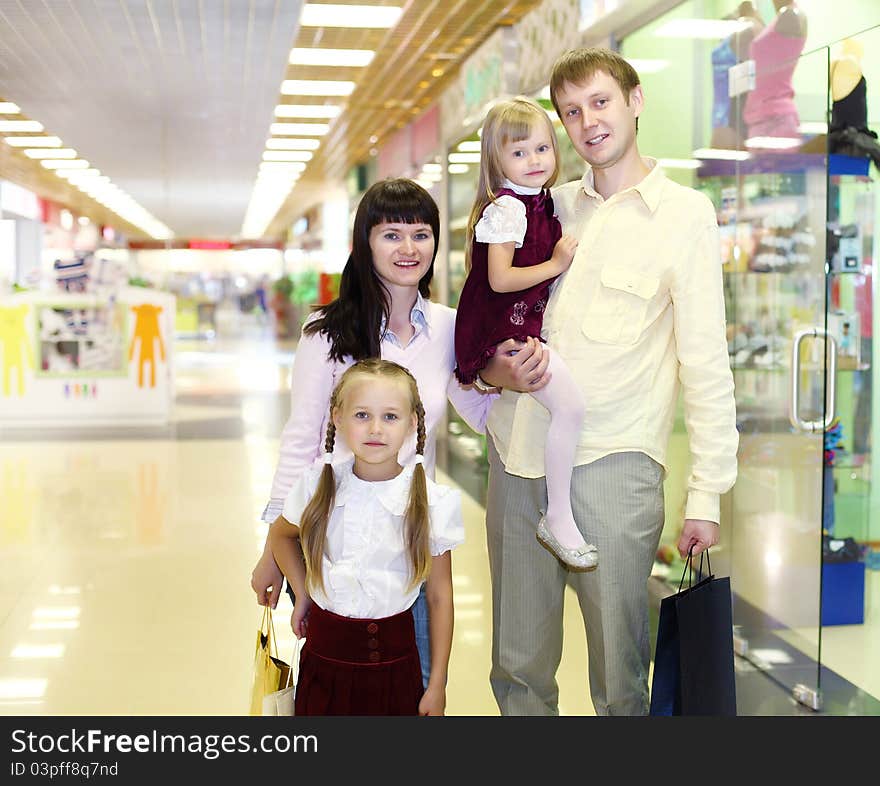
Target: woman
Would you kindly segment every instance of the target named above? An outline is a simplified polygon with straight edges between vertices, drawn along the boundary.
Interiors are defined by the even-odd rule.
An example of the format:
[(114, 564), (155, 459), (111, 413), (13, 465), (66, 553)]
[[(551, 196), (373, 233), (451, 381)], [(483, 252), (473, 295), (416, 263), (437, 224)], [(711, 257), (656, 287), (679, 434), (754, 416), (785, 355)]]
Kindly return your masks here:
[[(294, 359), (291, 390), (291, 415), (281, 435), (280, 457), (263, 520), (272, 523), (281, 513), (285, 499), (296, 478), (322, 457), (331, 393), (343, 372), (357, 360), (378, 356), (407, 368), (416, 379), (425, 410), (425, 468), (430, 478), (434, 476), (437, 428), (445, 413), (447, 397), (472, 428), (482, 433), (493, 397), (474, 389), (462, 389), (453, 376), (455, 310), (428, 300), (439, 233), (439, 211), (430, 194), (408, 179), (388, 179), (375, 184), (365, 192), (355, 215), (352, 250), (343, 271), (338, 298), (312, 315), (304, 326)], [(260, 604), (276, 606), (283, 576), (271, 553), (268, 543), (252, 574), (251, 585)], [(423, 591), (413, 609), (423, 680), (427, 684), (430, 662), (426, 605)], [(414, 434), (404, 445), (398, 458), (403, 466), (414, 460), (416, 438)], [(333, 461), (352, 455), (346, 446), (336, 445)]]

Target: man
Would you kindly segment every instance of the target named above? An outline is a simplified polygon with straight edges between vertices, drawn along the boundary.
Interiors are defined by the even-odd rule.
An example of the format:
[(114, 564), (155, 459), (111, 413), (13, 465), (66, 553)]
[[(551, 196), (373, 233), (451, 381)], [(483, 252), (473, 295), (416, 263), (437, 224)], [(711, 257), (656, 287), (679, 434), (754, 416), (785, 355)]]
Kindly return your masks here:
[[(569, 578), (577, 592), (587, 632), (591, 694), (597, 714), (645, 715), (648, 710), (649, 637), (647, 584), (664, 522), (663, 481), (667, 447), (680, 388), (693, 461), (679, 551), (697, 553), (718, 542), (719, 498), (735, 481), (737, 443), (733, 382), (728, 360), (718, 232), (714, 207), (706, 197), (667, 179), (654, 161), (639, 154), (636, 133), (645, 98), (636, 72), (621, 56), (603, 48), (568, 51), (555, 63), (550, 86), (553, 103), (577, 152), (589, 166), (583, 179), (555, 188), (553, 197), (564, 231), (580, 241), (572, 266), (555, 286), (543, 323), (549, 352), (533, 339), (511, 356), (515, 343), (506, 341), (482, 375), (483, 384), (505, 388), (488, 417), (490, 473), (487, 512), (487, 533), (493, 593), (493, 664), (490, 682), (503, 715), (558, 714), (555, 674), (561, 657), (563, 592)], [(535, 540), (535, 526), (546, 505), (543, 458), (548, 413), (531, 397), (512, 392), (538, 389), (552, 370), (552, 352), (558, 352), (579, 382), (587, 406), (576, 458), (571, 494), (575, 515), (586, 541), (598, 545), (600, 566), (592, 572), (571, 573)]]

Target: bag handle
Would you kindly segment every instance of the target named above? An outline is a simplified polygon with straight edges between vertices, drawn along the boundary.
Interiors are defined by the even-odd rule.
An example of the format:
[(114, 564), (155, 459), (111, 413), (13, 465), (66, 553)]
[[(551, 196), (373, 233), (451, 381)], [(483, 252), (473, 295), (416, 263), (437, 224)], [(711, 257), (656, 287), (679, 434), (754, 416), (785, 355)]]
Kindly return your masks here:
[[(304, 638), (301, 639), (294, 637), (294, 648), (289, 670), (288, 673), (285, 688), (289, 687), (298, 680), (299, 660), (300, 651), (304, 641)], [(294, 670), (296, 670), (297, 680), (293, 679)]]
[[(690, 545), (687, 558), (681, 580), (679, 585), (678, 592), (681, 592), (685, 576), (689, 572), (689, 581), (688, 588), (693, 587), (693, 551), (694, 545)], [(698, 570), (698, 581), (702, 580), (703, 570), (703, 556), (705, 555), (710, 577), (712, 574), (711, 563), (709, 555), (709, 548), (706, 548), (700, 555), (700, 564)]]
[[(265, 606), (260, 626), (260, 632), (262, 635), (264, 627), (266, 628), (267, 643), (270, 656), (278, 657), (277, 644), (274, 628), (274, 623), (272, 615), (271, 606)], [(259, 651), (259, 638), (256, 649)]]

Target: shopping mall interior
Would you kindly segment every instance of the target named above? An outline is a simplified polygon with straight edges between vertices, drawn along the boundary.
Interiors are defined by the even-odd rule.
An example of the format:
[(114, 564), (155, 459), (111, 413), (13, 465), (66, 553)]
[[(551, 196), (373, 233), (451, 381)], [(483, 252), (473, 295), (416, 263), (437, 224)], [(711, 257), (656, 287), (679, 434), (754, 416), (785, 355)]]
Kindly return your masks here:
[[(486, 0), (345, 0), (341, 3), (266, 0), (117, 0), (28, 3), (0, 0), (0, 637), (0, 715), (248, 715), (251, 700), (255, 636), (262, 615), (249, 582), (270, 526), (263, 520), (297, 381), (291, 372), (304, 319), (337, 296), (358, 202), (369, 185), (390, 176), (416, 179), (440, 206), (440, 232), (430, 299), (455, 308), (464, 282), (467, 223), (478, 185), (482, 120), (496, 101), (524, 94), (545, 108), (558, 138), (561, 184), (585, 172), (550, 101), (549, 74), (558, 55), (581, 46), (605, 46), (621, 53), (638, 71), (645, 98), (637, 144), (671, 179), (712, 199), (720, 231), (729, 360), (733, 371), (739, 438), (737, 482), (721, 501), (721, 541), (712, 551), (715, 575), (730, 576), (738, 715), (880, 715), (880, 462), (872, 461), (873, 434), (880, 436), (880, 398), (873, 398), (873, 269), (880, 205), (880, 7), (875, 0)], [(487, 444), (450, 405), (437, 440), (437, 481), (462, 488), (466, 538), (453, 557), (455, 624), (447, 692), (447, 715), (498, 715), (490, 685), (492, 609), (485, 525)], [(685, 413), (679, 403), (664, 482), (666, 521), (647, 591), (653, 642), (661, 600), (676, 592), (684, 564), (674, 547), (681, 531), (690, 461)], [(558, 673), (560, 715), (592, 715), (583, 619), (572, 589), (566, 591), (562, 663)], [(279, 655), (288, 659), (295, 647), (284, 594), (274, 615)]]

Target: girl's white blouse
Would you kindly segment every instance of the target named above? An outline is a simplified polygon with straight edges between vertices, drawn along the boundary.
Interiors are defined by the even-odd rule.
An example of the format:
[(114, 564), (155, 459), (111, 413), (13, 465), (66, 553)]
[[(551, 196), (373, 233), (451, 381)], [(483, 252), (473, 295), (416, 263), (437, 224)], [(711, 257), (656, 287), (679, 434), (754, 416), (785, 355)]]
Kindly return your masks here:
[[(328, 527), (322, 570), (325, 590), (310, 587), (311, 597), (318, 606), (341, 616), (363, 619), (379, 619), (397, 614), (411, 607), (417, 598), (419, 586), (409, 589), (410, 571), (404, 540), (404, 518), (414, 466), (407, 466), (395, 479), (368, 483), (353, 474), (353, 459), (333, 466), (337, 485), (334, 506)], [(436, 557), (464, 542), (460, 491), (428, 480), (427, 484), (430, 515), (430, 553)], [(323, 464), (308, 469), (295, 483), (285, 501), (282, 515), (290, 523), (297, 524), (316, 487)]]

